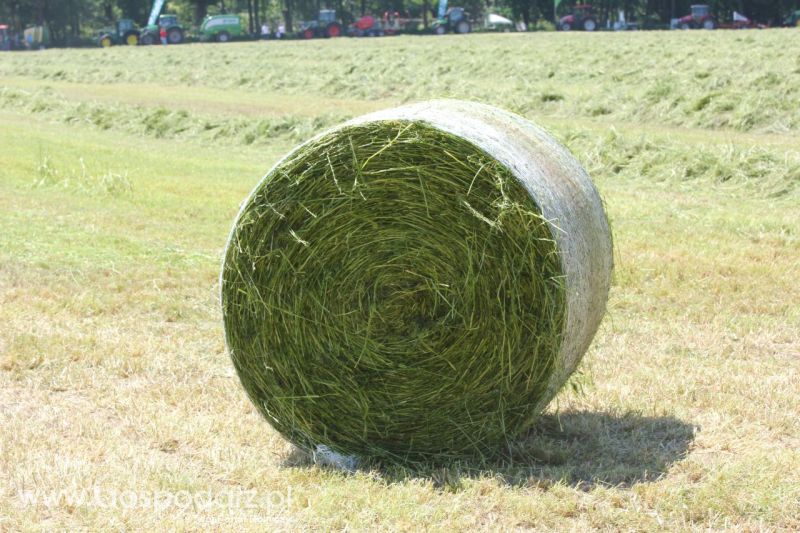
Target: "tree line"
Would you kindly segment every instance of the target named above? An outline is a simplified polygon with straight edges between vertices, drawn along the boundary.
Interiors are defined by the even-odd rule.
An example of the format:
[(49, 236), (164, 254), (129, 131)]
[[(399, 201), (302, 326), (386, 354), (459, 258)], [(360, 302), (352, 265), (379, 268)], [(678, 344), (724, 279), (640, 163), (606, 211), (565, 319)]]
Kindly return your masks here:
[[(273, 26), (283, 24), (288, 34), (297, 29), (297, 21), (315, 19), (319, 9), (335, 9), (340, 20), (347, 24), (366, 14), (381, 16), (387, 12), (418, 20), (426, 28), (434, 18), (440, 0), (173, 0), (168, 2), (163, 12), (178, 14), (185, 25), (199, 24), (206, 15), (223, 12), (243, 14), (250, 33), (257, 33), (263, 22)], [(152, 4), (152, 0), (0, 0), (0, 24), (9, 24), (18, 31), (26, 26), (47, 24), (55, 42), (67, 43), (91, 36), (96, 30), (110, 25), (118, 18), (130, 18), (140, 24), (145, 23)], [(642, 28), (666, 27), (670, 19), (688, 14), (692, 3), (704, 3), (702, 0), (522, 0), (450, 0), (450, 6), (464, 7), (476, 20), (486, 13), (496, 13), (524, 23), (527, 28), (534, 29), (539, 21), (550, 21), (571, 11), (575, 3), (588, 3), (593, 5), (601, 23), (616, 18), (619, 11), (623, 11), (628, 21), (636, 20)], [(729, 19), (735, 10), (759, 22), (776, 25), (789, 13), (800, 8), (800, 0), (708, 0), (706, 2), (721, 20)]]

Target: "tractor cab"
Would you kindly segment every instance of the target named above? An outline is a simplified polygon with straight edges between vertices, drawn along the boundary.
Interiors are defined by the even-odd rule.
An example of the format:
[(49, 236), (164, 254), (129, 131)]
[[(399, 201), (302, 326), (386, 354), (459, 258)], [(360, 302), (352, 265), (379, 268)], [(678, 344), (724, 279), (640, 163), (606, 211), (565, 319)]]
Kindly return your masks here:
[(322, 26), (326, 26), (337, 21), (336, 16), (336, 11), (329, 9), (324, 9), (319, 11), (318, 19), (318, 23)]
[(691, 5), (691, 14), (692, 18), (696, 20), (700, 20), (710, 15), (710, 7), (707, 5)]
[(159, 27), (169, 28), (174, 27), (179, 25), (177, 15), (171, 14), (164, 15), (160, 15), (158, 19), (158, 23)]
[(595, 31), (597, 28), (597, 19), (592, 5), (586, 4), (578, 4), (574, 6), (572, 13), (563, 17), (559, 20), (558, 29), (562, 31), (569, 31), (577, 29), (587, 31)]
[(453, 26), (457, 25), (460, 22), (467, 19), (467, 15), (463, 7), (453, 7), (448, 10), (446, 16), (450, 25)]
[(131, 31), (136, 31), (137, 29), (135, 24), (133, 20), (129, 19), (121, 19), (117, 21), (117, 25), (116, 29), (119, 36), (122, 36)]

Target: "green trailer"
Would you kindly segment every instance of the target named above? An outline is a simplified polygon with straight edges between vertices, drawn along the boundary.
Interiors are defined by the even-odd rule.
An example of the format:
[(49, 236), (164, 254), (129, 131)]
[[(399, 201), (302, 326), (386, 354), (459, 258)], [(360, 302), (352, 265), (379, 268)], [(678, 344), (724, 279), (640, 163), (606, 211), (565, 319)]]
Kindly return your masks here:
[(232, 38), (243, 36), (243, 29), (240, 16), (233, 14), (226, 14), (224, 15), (215, 15), (206, 17), (203, 21), (200, 28), (200, 35), (202, 40), (212, 40), (220, 42), (227, 42)]

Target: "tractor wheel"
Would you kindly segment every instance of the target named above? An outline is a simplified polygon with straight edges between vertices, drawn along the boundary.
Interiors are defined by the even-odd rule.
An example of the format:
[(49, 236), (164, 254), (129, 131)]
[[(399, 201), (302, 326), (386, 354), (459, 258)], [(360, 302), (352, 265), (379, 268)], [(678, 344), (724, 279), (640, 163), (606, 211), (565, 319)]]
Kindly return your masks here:
[(221, 43), (225, 43), (229, 41), (230, 37), (228, 33), (224, 31), (221, 31), (217, 36), (217, 41)]
[(469, 22), (463, 20), (459, 22), (458, 22), (455, 29), (456, 29), (456, 33), (461, 34), (465, 34), (470, 33), (471, 29)]
[(562, 32), (563, 31), (571, 31), (572, 29), (572, 27), (570, 23), (564, 22), (566, 23), (562, 23), (560, 28)]
[(314, 34), (313, 30), (309, 29), (307, 29), (303, 31), (303, 38), (306, 39), (313, 39), (314, 35)]
[(106, 48), (111, 47), (113, 43), (111, 37), (108, 35), (104, 35), (99, 39), (99, 43), (101, 47)]
[(592, 32), (596, 30), (597, 26), (596, 22), (594, 19), (588, 18), (583, 22), (583, 29), (588, 32)]
[(182, 30), (178, 28), (173, 28), (168, 30), (167, 35), (167, 40), (168, 44), (178, 44), (182, 43), (184, 38)]
[(444, 35), (446, 32), (446, 27), (443, 25), (439, 25), (434, 28), (434, 33), (437, 35)]
[(153, 45), (155, 42), (153, 35), (150, 33), (145, 33), (145, 34), (141, 36), (141, 44), (144, 45)]
[(710, 30), (714, 30), (716, 27), (715, 21), (712, 19), (706, 19), (703, 23), (703, 29)]
[(327, 26), (326, 31), (326, 37), (331, 38), (336, 38), (341, 36), (341, 27), (337, 22), (333, 22)]

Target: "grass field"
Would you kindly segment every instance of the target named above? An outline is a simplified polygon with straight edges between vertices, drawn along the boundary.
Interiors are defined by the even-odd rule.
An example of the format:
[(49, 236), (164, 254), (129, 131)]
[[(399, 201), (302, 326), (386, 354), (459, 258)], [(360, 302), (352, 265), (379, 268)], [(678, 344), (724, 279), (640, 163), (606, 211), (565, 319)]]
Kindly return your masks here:
[[(525, 34), (371, 39), (52, 51), (0, 55), (0, 530), (102, 528), (151, 529), (453, 529), (800, 530), (800, 125), (800, 31), (769, 31), (600, 34)], [(604, 197), (614, 230), (617, 267), (606, 318), (572, 388), (566, 389), (510, 461), (410, 469), (377, 467), (350, 474), (314, 466), (277, 436), (249, 405), (225, 352), (217, 297), (220, 256), (238, 205), (267, 169), (296, 142), (347, 117), (402, 102), (445, 96), (475, 99), (514, 110), (546, 126), (587, 166)]]

